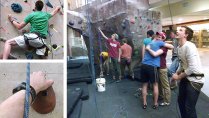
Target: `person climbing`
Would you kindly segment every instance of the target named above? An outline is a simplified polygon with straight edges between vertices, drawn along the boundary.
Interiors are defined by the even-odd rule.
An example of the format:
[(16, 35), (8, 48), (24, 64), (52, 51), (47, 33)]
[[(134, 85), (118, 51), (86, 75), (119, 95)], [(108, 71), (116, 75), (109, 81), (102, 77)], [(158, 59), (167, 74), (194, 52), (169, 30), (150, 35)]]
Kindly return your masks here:
[(111, 38), (106, 37), (103, 32), (102, 32), (100, 28), (98, 28), (103, 37), (106, 39), (107, 46), (108, 46), (109, 62), (110, 68), (114, 70), (112, 71), (113, 79), (117, 79), (116, 78), (117, 73), (119, 75), (118, 80), (119, 78), (118, 83), (121, 79), (120, 65), (119, 62), (120, 64), (121, 53), (121, 49), (120, 42), (119, 42), (115, 40), (119, 38), (117, 34), (115, 33), (111, 35)]
[(48, 50), (46, 49), (48, 49), (44, 40), (46, 39), (48, 28), (48, 22), (50, 18), (57, 14), (60, 9), (60, 6), (56, 7), (51, 13), (43, 12), (42, 11), (44, 4), (42, 1), (38, 0), (35, 4), (35, 11), (27, 16), (25, 17), (24, 21), (20, 23), (16, 21), (14, 17), (10, 14), (9, 13), (8, 18), (12, 25), (19, 30), (23, 28), (29, 23), (31, 24), (30, 33), (27, 33), (21, 36), (16, 37), (12, 39), (6, 40), (4, 47), (3, 53), (0, 56), (0, 58), (4, 59), (8, 59), (8, 58), (10, 54), (11, 50), (12, 47), (17, 45), (21, 47), (21, 48), (28, 49), (35, 48), (36, 50), (36, 54), (41, 58), (46, 58)]

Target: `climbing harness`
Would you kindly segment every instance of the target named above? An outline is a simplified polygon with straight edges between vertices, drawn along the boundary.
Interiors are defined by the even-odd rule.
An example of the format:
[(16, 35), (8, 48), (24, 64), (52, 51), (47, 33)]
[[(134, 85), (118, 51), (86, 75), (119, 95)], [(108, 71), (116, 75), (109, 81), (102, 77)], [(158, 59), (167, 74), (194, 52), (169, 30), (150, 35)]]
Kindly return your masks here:
[[(29, 49), (31, 47), (37, 49), (41, 49), (46, 48), (46, 50), (44, 54), (46, 56), (48, 56), (48, 53), (49, 49), (44, 42), (44, 41), (42, 40), (47, 38), (42, 36), (38, 33), (36, 32), (33, 33), (37, 35), (37, 37), (33, 38), (26, 36), (26, 34), (22, 35), (24, 36), (25, 45), (26, 44)], [(32, 46), (30, 43), (30, 41), (35, 40), (39, 40), (37, 39), (41, 40), (42, 44), (42, 46), (36, 47), (37, 46)]]

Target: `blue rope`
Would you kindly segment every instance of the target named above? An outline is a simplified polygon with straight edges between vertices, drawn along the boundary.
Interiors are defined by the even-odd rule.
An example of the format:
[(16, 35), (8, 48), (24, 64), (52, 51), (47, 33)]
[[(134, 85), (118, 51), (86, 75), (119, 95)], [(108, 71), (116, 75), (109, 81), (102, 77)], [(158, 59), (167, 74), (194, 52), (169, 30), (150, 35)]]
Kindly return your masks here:
[(26, 94), (25, 98), (24, 111), (24, 118), (28, 118), (29, 116), (29, 111), (30, 103), (29, 99), (30, 95), (30, 63), (27, 63), (26, 78), (27, 76), (26, 81)]
[[(94, 85), (96, 86), (96, 79), (95, 74), (94, 59), (94, 55), (93, 36), (91, 28), (90, 19), (89, 11), (88, 13), (87, 11), (89, 10), (86, 10), (87, 18), (87, 23), (89, 36), (89, 40), (90, 54), (91, 69), (92, 71), (92, 77)], [(98, 106), (96, 98), (96, 89), (94, 89), (93, 96), (94, 94), (94, 99), (97, 112), (95, 115), (96, 118), (101, 118), (101, 117), (98, 110)], [(89, 9), (90, 4), (89, 6), (88, 2), (88, 0), (85, 0), (85, 5), (86, 5), (88, 4), (87, 8)]]

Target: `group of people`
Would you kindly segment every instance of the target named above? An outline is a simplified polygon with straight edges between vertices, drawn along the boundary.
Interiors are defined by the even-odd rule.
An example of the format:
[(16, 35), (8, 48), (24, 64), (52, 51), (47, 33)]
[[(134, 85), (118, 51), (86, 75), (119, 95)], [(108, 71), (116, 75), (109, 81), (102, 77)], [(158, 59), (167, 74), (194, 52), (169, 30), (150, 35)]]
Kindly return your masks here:
[[(171, 31), (170, 35), (171, 41), (165, 41), (167, 35), (163, 32), (156, 32), (156, 34), (151, 30), (147, 31), (147, 37), (143, 41), (142, 55), (141, 70), (142, 92), (143, 102), (142, 108), (146, 109), (148, 105), (147, 100), (147, 90), (149, 82), (153, 87), (153, 104), (152, 108), (157, 109), (159, 105), (162, 106), (166, 106), (170, 105), (171, 101), (171, 89), (177, 88), (177, 81), (180, 81), (179, 84), (178, 103), (181, 115), (182, 118), (197, 118), (195, 107), (202, 87), (204, 83), (204, 75), (201, 66), (200, 58), (196, 46), (191, 42), (190, 42), (193, 36), (193, 30), (186, 26), (182, 26), (176, 31), (178, 32)], [(107, 74), (109, 74), (109, 64), (113, 69), (113, 79), (115, 79), (117, 72), (119, 81), (124, 76), (124, 70), (127, 65), (129, 70), (129, 74), (134, 78), (133, 72), (131, 68), (131, 62), (132, 48), (127, 43), (127, 39), (122, 39), (122, 47), (116, 39), (118, 39), (118, 34), (112, 34), (111, 38), (107, 38), (101, 30), (99, 29), (102, 35), (106, 39), (106, 43), (108, 47), (108, 52), (103, 52), (99, 55), (106, 58), (103, 64), (107, 65)], [(172, 49), (172, 64), (167, 68), (166, 62), (166, 58), (168, 49)], [(158, 103), (158, 97), (162, 98), (162, 102)], [(104, 71), (101, 64), (102, 76)]]
[[(171, 37), (173, 40), (172, 42), (173, 46), (165, 41), (166, 37), (165, 33), (161, 32), (157, 32), (153, 38), (154, 32), (150, 30), (147, 33), (150, 38), (144, 39), (143, 54), (143, 59), (141, 69), (141, 77), (143, 84), (142, 88), (143, 104), (143, 108), (146, 109), (147, 107), (147, 103), (146, 99), (148, 82), (153, 83), (153, 92), (154, 98), (153, 109), (156, 109), (158, 106), (158, 96), (162, 97), (163, 101), (159, 105), (165, 106), (166, 105), (170, 105), (171, 94), (170, 87), (173, 88), (177, 86), (177, 81), (180, 81), (179, 84), (178, 103), (181, 115), (182, 118), (197, 118), (197, 116), (195, 108), (200, 91), (204, 83), (204, 75), (201, 66), (200, 58), (196, 46), (191, 42), (190, 42), (193, 36), (193, 30), (186, 26), (183, 26), (178, 29), (176, 35), (176, 39), (173, 32), (171, 32)], [(166, 57), (168, 49), (173, 49), (172, 58), (172, 63), (168, 70), (166, 64)], [(171, 77), (171, 80), (169, 81), (168, 77)], [(154, 40), (150, 40), (151, 37)]]
[(101, 68), (100, 76), (103, 76), (104, 69), (105, 65), (107, 69), (106, 70), (107, 76), (109, 73), (109, 69), (113, 69), (112, 74), (112, 78), (114, 79), (118, 79), (118, 83), (121, 79), (126, 77), (125, 72), (126, 67), (127, 67), (129, 72), (129, 76), (133, 79), (134, 79), (134, 75), (131, 66), (132, 48), (127, 42), (127, 39), (125, 38), (122, 39), (122, 46), (121, 46), (119, 41), (117, 41), (119, 37), (116, 33), (112, 34), (111, 37), (112, 38), (108, 38), (99, 28), (99, 30), (102, 35), (106, 40), (106, 43), (108, 47), (108, 52), (101, 52), (100, 57), (101, 55), (101, 60), (104, 62), (100, 64), (100, 70)]

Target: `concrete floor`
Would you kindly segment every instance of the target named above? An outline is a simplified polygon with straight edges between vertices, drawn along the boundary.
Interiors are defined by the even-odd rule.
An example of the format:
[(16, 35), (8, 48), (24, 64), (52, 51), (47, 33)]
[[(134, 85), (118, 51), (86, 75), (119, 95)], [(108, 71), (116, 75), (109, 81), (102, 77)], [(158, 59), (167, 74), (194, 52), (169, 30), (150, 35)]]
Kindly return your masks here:
[[(209, 48), (198, 48), (199, 53), (202, 65), (202, 68), (205, 75), (205, 80), (206, 80), (202, 89), (202, 92), (209, 97), (209, 90), (208, 92), (209, 88), (209, 78), (208, 80), (209, 76), (209, 72), (208, 74), (209, 70), (209, 63), (208, 59), (209, 61), (209, 55), (208, 57), (209, 53)], [(167, 65), (169, 66), (171, 63), (171, 56), (172, 52), (170, 51), (168, 51), (167, 60)]]
[[(48, 114), (44, 115), (38, 113), (32, 109), (32, 106), (30, 109), (30, 118), (43, 118), (41, 117), (48, 118), (63, 118), (63, 64), (61, 63), (31, 63), (31, 72), (39, 71), (43, 71), (47, 73), (46, 78), (49, 78), (54, 80), (54, 82), (53, 87), (55, 92), (56, 98), (56, 105), (54, 111)], [(1, 92), (0, 99), (0, 103), (6, 99), (11, 95), (12, 95), (12, 89), (16, 86), (21, 82), (26, 80), (26, 63), (1, 63), (0, 66), (0, 94)]]

